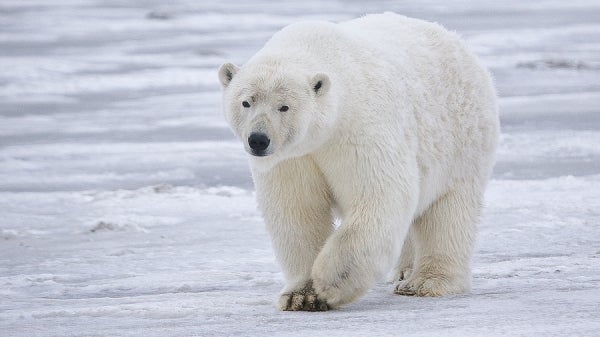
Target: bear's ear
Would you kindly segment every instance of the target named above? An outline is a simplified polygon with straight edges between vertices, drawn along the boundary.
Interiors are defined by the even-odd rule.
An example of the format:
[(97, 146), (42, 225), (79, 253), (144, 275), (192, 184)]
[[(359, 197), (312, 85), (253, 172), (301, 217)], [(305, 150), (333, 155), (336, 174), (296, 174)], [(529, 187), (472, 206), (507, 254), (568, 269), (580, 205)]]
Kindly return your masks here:
[(322, 73), (318, 73), (312, 77), (311, 82), (311, 87), (313, 91), (317, 97), (324, 95), (329, 89), (330, 85), (330, 80), (328, 76), (326, 74)]
[(223, 88), (227, 87), (239, 69), (237, 66), (231, 63), (224, 63), (220, 68), (218, 72), (220, 82)]

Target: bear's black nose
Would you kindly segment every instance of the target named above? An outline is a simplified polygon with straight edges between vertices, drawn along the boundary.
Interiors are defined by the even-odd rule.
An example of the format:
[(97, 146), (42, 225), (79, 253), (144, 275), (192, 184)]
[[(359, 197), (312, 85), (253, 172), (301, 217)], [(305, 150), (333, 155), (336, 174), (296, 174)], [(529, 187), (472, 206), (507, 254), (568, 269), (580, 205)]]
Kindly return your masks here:
[(266, 150), (270, 143), (270, 139), (265, 134), (261, 133), (253, 133), (249, 136), (248, 141), (249, 145), (252, 150), (258, 151), (262, 151)]

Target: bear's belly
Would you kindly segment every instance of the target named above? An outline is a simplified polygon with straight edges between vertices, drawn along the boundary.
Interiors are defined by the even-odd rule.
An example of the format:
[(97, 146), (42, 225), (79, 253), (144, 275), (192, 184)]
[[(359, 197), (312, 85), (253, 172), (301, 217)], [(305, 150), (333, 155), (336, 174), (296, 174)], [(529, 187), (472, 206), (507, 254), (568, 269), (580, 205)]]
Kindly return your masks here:
[(447, 170), (443, 170), (440, 168), (436, 168), (432, 169), (425, 170), (421, 169), (421, 177), (419, 187), (419, 195), (418, 202), (413, 219), (417, 218), (425, 212), (431, 205), (434, 202), (448, 191), (448, 174)]

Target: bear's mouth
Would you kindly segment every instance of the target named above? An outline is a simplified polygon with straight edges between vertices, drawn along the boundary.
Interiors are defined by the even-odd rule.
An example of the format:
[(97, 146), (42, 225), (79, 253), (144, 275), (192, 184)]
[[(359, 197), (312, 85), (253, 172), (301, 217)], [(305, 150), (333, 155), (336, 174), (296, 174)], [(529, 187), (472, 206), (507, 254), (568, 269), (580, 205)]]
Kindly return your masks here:
[(266, 150), (259, 150), (251, 149), (250, 152), (251, 155), (258, 157), (264, 157), (270, 155)]

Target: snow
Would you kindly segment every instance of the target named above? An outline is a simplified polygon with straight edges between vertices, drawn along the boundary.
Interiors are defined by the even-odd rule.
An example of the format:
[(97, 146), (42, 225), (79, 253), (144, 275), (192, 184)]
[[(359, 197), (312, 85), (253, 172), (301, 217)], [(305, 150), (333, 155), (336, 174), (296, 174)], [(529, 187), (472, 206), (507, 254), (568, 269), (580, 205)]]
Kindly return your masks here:
[[(0, 335), (7, 336), (202, 336), (262, 335), (399, 336), (600, 335), (600, 138), (600, 3), (590, 0), (558, 1), (427, 1), (415, 3), (376, 1), (321, 2), (316, 0), (264, 1), (81, 1), (3, 0), (0, 4), (0, 268)], [(499, 91), (503, 129), (497, 164), (487, 194), (473, 266), (473, 291), (469, 294), (436, 299), (393, 296), (392, 285), (382, 280), (364, 298), (338, 310), (324, 313), (278, 312), (273, 305), (283, 280), (254, 200), (253, 189), (245, 155), (222, 119), (216, 69), (225, 60), (242, 63), (284, 24), (304, 19), (345, 20), (365, 13), (389, 10), (434, 21), (460, 33), (492, 70)]]

